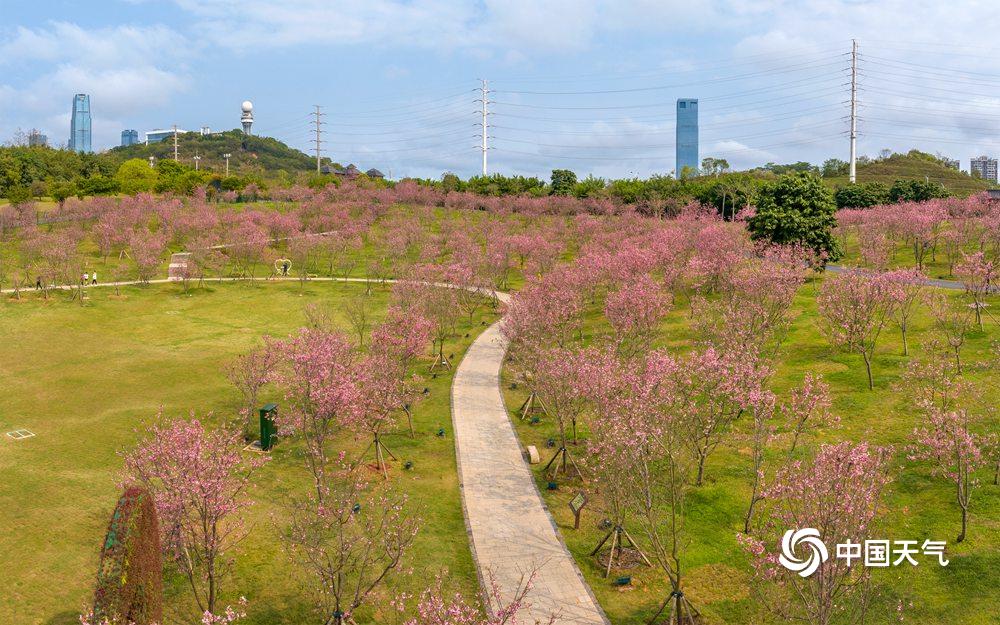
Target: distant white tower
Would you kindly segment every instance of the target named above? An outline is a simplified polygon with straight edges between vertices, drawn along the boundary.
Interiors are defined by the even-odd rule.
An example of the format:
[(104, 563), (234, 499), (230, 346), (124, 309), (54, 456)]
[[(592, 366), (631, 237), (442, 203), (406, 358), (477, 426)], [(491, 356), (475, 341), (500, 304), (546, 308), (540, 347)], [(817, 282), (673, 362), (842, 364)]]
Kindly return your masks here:
[(245, 135), (250, 135), (253, 122), (253, 104), (249, 101), (244, 101), (241, 106), (242, 113), (241, 116), (241, 121), (243, 129)]

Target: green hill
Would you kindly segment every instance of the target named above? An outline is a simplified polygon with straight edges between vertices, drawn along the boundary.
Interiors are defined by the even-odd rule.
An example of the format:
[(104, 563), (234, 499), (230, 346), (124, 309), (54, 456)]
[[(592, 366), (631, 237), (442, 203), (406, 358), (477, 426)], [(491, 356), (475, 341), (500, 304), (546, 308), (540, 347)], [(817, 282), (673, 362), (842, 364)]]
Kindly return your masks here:
[[(205, 135), (196, 132), (178, 133), (178, 160), (192, 166), (194, 155), (200, 156), (199, 167), (204, 170), (224, 172), (226, 163), (223, 154), (230, 153), (230, 170), (232, 174), (249, 173), (272, 173), (283, 170), (289, 173), (315, 171), (315, 158), (272, 138), (257, 136), (244, 136), (240, 129)], [(159, 159), (173, 159), (173, 139), (169, 138), (161, 142), (113, 148), (109, 153), (122, 160), (153, 156)]]
[[(944, 165), (937, 157), (914, 150), (904, 154), (894, 154), (886, 158), (858, 164), (857, 179), (858, 183), (879, 182), (889, 187), (897, 180), (925, 180), (940, 184), (952, 193), (961, 196), (967, 196), (990, 188), (990, 183)], [(836, 187), (848, 185), (848, 177), (842, 176), (823, 179), (824, 181)]]

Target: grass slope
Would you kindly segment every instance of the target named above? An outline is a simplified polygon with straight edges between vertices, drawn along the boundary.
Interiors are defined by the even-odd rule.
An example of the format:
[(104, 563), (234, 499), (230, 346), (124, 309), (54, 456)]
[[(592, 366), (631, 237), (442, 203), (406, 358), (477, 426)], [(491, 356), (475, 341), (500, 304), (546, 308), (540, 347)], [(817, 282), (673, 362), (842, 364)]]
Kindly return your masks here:
[[(952, 169), (937, 161), (906, 154), (894, 154), (888, 158), (858, 165), (857, 170), (857, 179), (858, 183), (877, 182), (890, 186), (897, 180), (927, 180), (941, 184), (949, 191), (960, 196), (972, 195), (991, 187), (989, 182), (971, 176), (959, 170)], [(846, 176), (823, 179), (829, 184), (836, 187), (847, 186), (848, 180)]]
[[(341, 301), (363, 293), (364, 285), (314, 281), (301, 290), (296, 283), (216, 284), (185, 296), (177, 285), (122, 289), (123, 299), (114, 298), (112, 289), (93, 289), (87, 306), (65, 302), (61, 293), (48, 302), (32, 298), (0, 304), (0, 369), (4, 401), (0, 409), (0, 433), (26, 427), (38, 436), (18, 443), (0, 435), (0, 528), (0, 551), (5, 554), (4, 592), (0, 593), (0, 624), (72, 625), (91, 595), (100, 544), (117, 496), (116, 479), (121, 466), (120, 451), (133, 445), (160, 409), (171, 418), (192, 412), (214, 424), (234, 417), (239, 397), (222, 375), (221, 366), (229, 358), (259, 343), (261, 335), (286, 336), (303, 324), (302, 306), (309, 301), (328, 305), (342, 322)], [(431, 393), (414, 407), (416, 438), (405, 435), (405, 418), (387, 443), (400, 459), (391, 473), (423, 521), (409, 564), (418, 570), (391, 591), (418, 593), (436, 572), (449, 569), (448, 584), (454, 590), (474, 592), (476, 577), (462, 517), (450, 420), (450, 372), (424, 380)], [(276, 447), (272, 461), (258, 474), (251, 511), (252, 532), (237, 552), (235, 578), (224, 583), (225, 602), (245, 594), (250, 601), (249, 624), (300, 623), (314, 620), (307, 583), (289, 563), (273, 520), (282, 511), (281, 500), (309, 483), (297, 444), (288, 441)], [(171, 619), (188, 623), (194, 621), (186, 587), (168, 573), (167, 593)], [(492, 315), (484, 311), (460, 326), (458, 337), (446, 344), (457, 360)], [(345, 435), (337, 443), (351, 458), (361, 454), (368, 440)], [(373, 298), (374, 317), (381, 318), (389, 295), (384, 289), (376, 289)], [(278, 389), (268, 388), (261, 400), (282, 402)], [(413, 459), (413, 471), (402, 471), (400, 463)], [(446, 437), (435, 435), (440, 426), (446, 429)], [(360, 615), (383, 622), (377, 614)]]

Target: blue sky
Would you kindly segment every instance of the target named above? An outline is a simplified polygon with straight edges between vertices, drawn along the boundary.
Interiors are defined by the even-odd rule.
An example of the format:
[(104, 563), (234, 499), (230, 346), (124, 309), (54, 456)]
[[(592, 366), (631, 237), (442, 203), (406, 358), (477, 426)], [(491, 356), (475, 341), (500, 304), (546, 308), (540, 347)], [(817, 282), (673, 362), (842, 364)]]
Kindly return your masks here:
[(95, 150), (117, 145), (122, 128), (238, 128), (240, 101), (254, 101), (257, 133), (275, 136), (301, 149), (310, 150), (309, 113), (315, 103), (324, 106), (326, 151), (335, 159), (402, 175), (437, 176), (448, 170), (467, 176), (480, 170), (475, 90), (481, 77), (491, 79), (491, 171), (547, 176), (554, 166), (611, 177), (670, 172), (674, 167), (673, 103), (679, 96), (701, 99), (701, 156), (722, 156), (739, 168), (766, 163), (846, 157), (850, 39), (857, 37), (861, 52), (859, 153), (915, 148), (959, 158), (965, 170), (972, 155), (1000, 153), (1000, 13), (993, 2), (813, 0), (798, 1), (546, 0), (373, 0), (349, 3), (332, 0), (106, 0), (100, 1), (0, 0), (0, 141), (37, 126), (56, 143), (66, 142), (72, 94), (91, 93)]

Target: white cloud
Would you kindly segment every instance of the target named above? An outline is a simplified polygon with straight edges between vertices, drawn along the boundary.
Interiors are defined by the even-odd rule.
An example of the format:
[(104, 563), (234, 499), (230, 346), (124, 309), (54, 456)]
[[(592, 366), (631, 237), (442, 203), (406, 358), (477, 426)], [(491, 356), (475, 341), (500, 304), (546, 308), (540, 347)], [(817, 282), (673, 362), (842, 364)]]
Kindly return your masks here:
[(162, 26), (140, 27), (127, 25), (89, 30), (69, 22), (53, 22), (47, 28), (33, 29), (19, 27), (9, 39), (0, 42), (0, 63), (10, 64), (28, 61), (67, 62), (93, 67), (112, 67), (116, 68), (152, 64), (158, 59), (172, 62), (185, 55), (188, 47), (184, 37), (168, 28)]
[(174, 0), (175, 4), (198, 19), (197, 29), (217, 45), (243, 51), (261, 48), (278, 48), (304, 44), (342, 45), (367, 44), (383, 47), (413, 47), (448, 52), (459, 50), (498, 50), (509, 58), (529, 58), (537, 52), (569, 54), (587, 49), (603, 32), (674, 32), (711, 23), (719, 14), (713, 3), (676, 0), (547, 0), (370, 0), (362, 3), (339, 0), (285, 0), (279, 4), (269, 0)]
[(185, 37), (164, 26), (120, 26), (90, 29), (66, 22), (54, 22), (44, 27), (31, 29), (20, 27), (0, 43), (0, 67), (30, 68), (30, 71), (8, 73), (10, 83), (0, 84), (0, 99), (11, 112), (4, 119), (0, 132), (9, 135), (15, 127), (34, 127), (43, 125), (53, 144), (59, 144), (68, 132), (71, 100), (74, 93), (88, 93), (91, 97), (95, 148), (117, 144), (122, 126), (120, 120), (134, 116), (144, 109), (156, 109), (168, 104), (173, 96), (187, 88), (186, 64), (192, 52)]
[(726, 159), (732, 168), (742, 169), (778, 160), (778, 156), (774, 153), (766, 150), (753, 148), (744, 143), (733, 140), (721, 140), (702, 148), (702, 156), (710, 156)]

